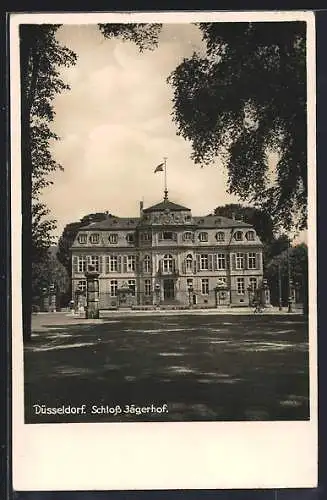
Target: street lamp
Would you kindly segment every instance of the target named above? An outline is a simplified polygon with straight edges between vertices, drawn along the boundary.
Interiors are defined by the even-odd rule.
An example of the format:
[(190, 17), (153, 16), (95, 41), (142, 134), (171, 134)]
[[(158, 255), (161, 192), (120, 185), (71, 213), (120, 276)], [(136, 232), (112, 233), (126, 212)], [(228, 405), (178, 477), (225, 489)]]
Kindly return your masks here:
[(159, 283), (156, 283), (155, 285), (156, 301), (156, 306), (158, 307), (160, 304), (160, 290), (161, 288)]
[(189, 306), (191, 309), (192, 305), (192, 300), (193, 286), (190, 284), (188, 288), (189, 300)]

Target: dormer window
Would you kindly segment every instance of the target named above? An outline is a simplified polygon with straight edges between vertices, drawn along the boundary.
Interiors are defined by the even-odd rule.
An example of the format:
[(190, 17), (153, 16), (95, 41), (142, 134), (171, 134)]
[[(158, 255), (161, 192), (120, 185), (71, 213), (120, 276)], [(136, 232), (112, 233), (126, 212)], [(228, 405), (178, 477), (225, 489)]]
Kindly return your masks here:
[(114, 233), (113, 233), (109, 235), (108, 239), (110, 244), (117, 244), (118, 240), (118, 234)]
[(176, 241), (177, 239), (177, 234), (175, 232), (169, 231), (164, 231), (160, 233), (159, 234), (159, 240), (171, 240)]
[(126, 235), (126, 239), (129, 244), (133, 244), (135, 239), (134, 236), (134, 234), (133, 233), (129, 233)]
[(249, 241), (254, 241), (255, 239), (255, 235), (254, 231), (248, 231), (245, 236), (247, 237), (245, 238)]
[(242, 241), (243, 239), (243, 235), (242, 231), (236, 231), (234, 234), (234, 239), (237, 241)]
[(220, 231), (216, 233), (216, 240), (219, 241), (224, 241), (225, 239), (225, 233), (221, 231)]
[(199, 240), (202, 242), (207, 242), (208, 240), (208, 233), (206, 232), (200, 232), (199, 235)]
[(183, 240), (188, 241), (192, 241), (193, 239), (193, 233), (189, 231), (188, 231), (184, 233), (183, 236)]
[(100, 237), (98, 233), (93, 233), (95, 234), (91, 234), (90, 239), (90, 243), (93, 244), (98, 244), (100, 240)]
[(86, 244), (87, 242), (87, 234), (80, 234), (78, 237), (78, 242), (81, 244)]

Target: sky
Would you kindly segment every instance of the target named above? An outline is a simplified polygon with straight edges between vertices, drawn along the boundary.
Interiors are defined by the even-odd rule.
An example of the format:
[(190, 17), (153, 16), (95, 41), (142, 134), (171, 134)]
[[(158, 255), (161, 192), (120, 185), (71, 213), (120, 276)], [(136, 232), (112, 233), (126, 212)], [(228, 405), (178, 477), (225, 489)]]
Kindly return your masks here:
[(167, 82), (167, 78), (181, 61), (195, 52), (202, 52), (204, 48), (199, 29), (192, 24), (164, 24), (160, 35), (158, 48), (140, 53), (135, 44), (116, 39), (106, 40), (95, 25), (63, 25), (57, 33), (58, 40), (76, 53), (78, 58), (75, 66), (61, 70), (63, 80), (70, 85), (70, 89), (57, 96), (54, 102), (55, 118), (51, 128), (61, 137), (52, 147), (53, 156), (65, 169), (53, 174), (54, 185), (44, 191), (43, 198), (57, 222), (56, 237), (60, 236), (66, 224), (78, 220), (88, 213), (108, 211), (117, 216), (139, 216), (139, 201), (146, 207), (163, 200), (164, 173), (154, 173), (155, 168), (167, 156), (167, 174), (169, 199), (191, 208), (193, 215), (205, 215), (212, 212), (216, 206), (240, 201), (234, 196), (227, 194), (227, 172), (219, 160), (211, 165), (202, 168), (191, 160), (191, 144), (176, 133), (178, 128), (172, 119), (172, 88)]
[(172, 89), (166, 80), (169, 75), (184, 58), (203, 48), (200, 32), (194, 25), (164, 25), (157, 49), (141, 53), (132, 42), (123, 42), (116, 39), (105, 40), (95, 25), (75, 26), (63, 26), (58, 32), (57, 39), (78, 54), (78, 60), (75, 66), (62, 71), (63, 78), (72, 88), (57, 96), (54, 102), (55, 116), (52, 129), (61, 137), (52, 147), (54, 157), (64, 168), (64, 172), (57, 171), (54, 175), (54, 186), (44, 191), (43, 197), (58, 222), (57, 235), (60, 235), (65, 224), (78, 220), (85, 214), (106, 210), (118, 216), (137, 216), (139, 212), (139, 201), (143, 199), (145, 207), (160, 201), (163, 197), (164, 177), (162, 173), (153, 174), (155, 168), (167, 156), (167, 176), (169, 199), (190, 207), (194, 215), (203, 215), (212, 212), (216, 206), (231, 202), (237, 202), (237, 198), (226, 194), (227, 182), (226, 172), (218, 162), (210, 166), (202, 168), (191, 161), (191, 144), (176, 134), (177, 128), (172, 119)]

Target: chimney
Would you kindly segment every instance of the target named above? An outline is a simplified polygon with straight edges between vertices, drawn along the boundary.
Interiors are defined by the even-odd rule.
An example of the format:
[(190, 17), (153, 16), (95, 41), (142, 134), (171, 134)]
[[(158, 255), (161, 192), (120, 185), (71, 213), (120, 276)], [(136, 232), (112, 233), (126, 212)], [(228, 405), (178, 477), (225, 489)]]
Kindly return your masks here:
[(140, 201), (140, 217), (142, 217), (143, 213), (143, 208), (144, 204), (143, 201), (144, 200)]

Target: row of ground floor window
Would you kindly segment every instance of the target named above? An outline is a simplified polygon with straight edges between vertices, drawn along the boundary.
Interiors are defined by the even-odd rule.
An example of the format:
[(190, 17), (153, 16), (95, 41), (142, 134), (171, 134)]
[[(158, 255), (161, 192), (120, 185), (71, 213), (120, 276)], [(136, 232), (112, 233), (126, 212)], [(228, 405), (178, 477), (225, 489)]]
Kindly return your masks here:
[[(178, 278), (166, 277), (159, 280), (155, 278), (147, 279), (103, 279), (98, 280), (99, 304), (101, 309), (123, 306), (164, 304), (199, 305), (215, 306), (220, 305), (249, 305), (253, 299), (257, 290), (261, 284), (261, 276), (253, 276), (239, 277), (235, 276), (229, 284), (226, 277), (188, 278)], [(73, 280), (73, 300), (85, 306), (87, 287), (86, 280)]]

